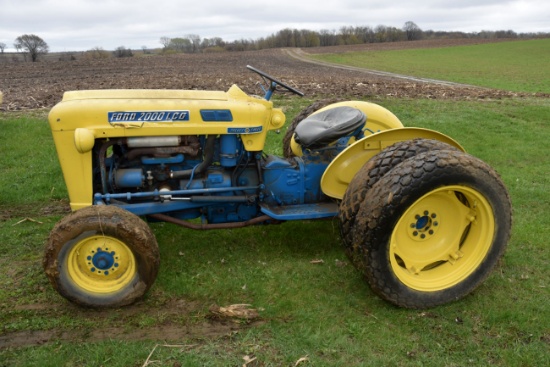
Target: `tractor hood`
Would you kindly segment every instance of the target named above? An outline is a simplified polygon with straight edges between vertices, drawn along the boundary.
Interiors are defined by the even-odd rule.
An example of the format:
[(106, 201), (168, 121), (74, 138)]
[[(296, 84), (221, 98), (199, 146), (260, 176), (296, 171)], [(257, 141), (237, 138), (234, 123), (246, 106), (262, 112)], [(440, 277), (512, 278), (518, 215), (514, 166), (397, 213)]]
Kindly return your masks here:
[(284, 125), (285, 117), (280, 109), (273, 108), (272, 102), (249, 96), (234, 84), (228, 91), (162, 90), (95, 90), (66, 92), (62, 100), (50, 111), (49, 121), (52, 132), (64, 132), (86, 129), (86, 135), (103, 138), (135, 136), (233, 134), (247, 134), (252, 136), (249, 149), (261, 150), (265, 133), (269, 130), (278, 129)]
[(69, 91), (64, 93), (62, 102), (81, 100), (123, 100), (127, 99), (138, 100), (157, 100), (161, 99), (194, 100), (212, 100), (227, 101), (229, 97), (227, 92), (219, 91), (206, 91), (184, 90), (149, 90), (132, 89), (128, 90), (95, 90)]
[(70, 132), (74, 135), (74, 141), (77, 146), (81, 144), (84, 136), (85, 145), (93, 144), (93, 139), (140, 136), (187, 135), (221, 135), (230, 134), (247, 135), (244, 149), (258, 151), (263, 149), (267, 131), (281, 128), (285, 122), (285, 116), (281, 110), (273, 107), (273, 103), (259, 98), (249, 96), (234, 84), (228, 91), (164, 90), (94, 90), (65, 92), (63, 100), (53, 107), (48, 118), (54, 138), (59, 134), (65, 135)]

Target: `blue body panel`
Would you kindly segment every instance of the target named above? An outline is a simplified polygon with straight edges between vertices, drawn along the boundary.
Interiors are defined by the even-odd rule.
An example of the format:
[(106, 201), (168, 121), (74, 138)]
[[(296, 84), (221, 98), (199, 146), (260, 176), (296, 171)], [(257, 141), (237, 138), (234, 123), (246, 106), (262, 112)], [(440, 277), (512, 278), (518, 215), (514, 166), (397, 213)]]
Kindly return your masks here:
[(262, 213), (266, 214), (275, 219), (283, 221), (296, 220), (330, 218), (335, 217), (338, 213), (338, 205), (333, 202), (327, 202), (321, 203), (295, 205), (281, 206), (271, 207), (266, 205), (262, 205), (261, 208)]

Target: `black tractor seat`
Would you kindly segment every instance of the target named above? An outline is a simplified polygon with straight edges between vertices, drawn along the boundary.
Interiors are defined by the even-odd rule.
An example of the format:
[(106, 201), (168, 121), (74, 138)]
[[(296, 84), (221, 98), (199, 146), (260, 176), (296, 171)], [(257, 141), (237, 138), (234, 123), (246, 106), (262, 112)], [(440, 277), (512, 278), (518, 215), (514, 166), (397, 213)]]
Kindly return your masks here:
[(313, 115), (306, 118), (299, 123), (295, 130), (294, 140), (303, 147), (313, 149), (319, 148), (327, 145), (355, 131), (364, 125), (367, 117), (361, 110), (352, 107), (344, 106), (339, 106)]

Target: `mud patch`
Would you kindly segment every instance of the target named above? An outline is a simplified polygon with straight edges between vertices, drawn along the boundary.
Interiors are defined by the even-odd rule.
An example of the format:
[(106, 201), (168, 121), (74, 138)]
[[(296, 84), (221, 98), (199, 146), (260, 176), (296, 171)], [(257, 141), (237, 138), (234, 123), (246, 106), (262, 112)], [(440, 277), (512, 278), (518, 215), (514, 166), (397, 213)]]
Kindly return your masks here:
[[(142, 303), (121, 309), (111, 310), (102, 310), (82, 309), (69, 303), (61, 313), (75, 314), (75, 317), (94, 320), (99, 325), (110, 323), (114, 325), (92, 329), (83, 329), (69, 330), (63, 329), (20, 331), (13, 332), (0, 335), (0, 349), (16, 348), (42, 345), (57, 342), (98, 342), (106, 340), (131, 341), (143, 341), (176, 342), (206, 339), (213, 339), (231, 335), (239, 331), (263, 324), (266, 321), (258, 320), (248, 322), (241, 320), (210, 318), (208, 314), (203, 312), (204, 308), (200, 304), (183, 300), (171, 300), (159, 306)], [(33, 304), (17, 306), (16, 310), (49, 313), (53, 317), (60, 313), (58, 310), (52, 310), (52, 305)], [(133, 318), (145, 315), (155, 318), (162, 315), (164, 321), (153, 326), (134, 327)], [(111, 322), (112, 318), (117, 318), (117, 322)], [(124, 327), (129, 323), (131, 327)], [(190, 316), (194, 316), (191, 322)]]
[(0, 205), (0, 222), (21, 218), (28, 218), (38, 216), (63, 215), (69, 214), (71, 211), (69, 203), (67, 199), (61, 199), (63, 200), (52, 201), (46, 205), (38, 207), (34, 204), (20, 205), (15, 206), (9, 205)]
[(103, 328), (100, 330), (75, 330), (65, 331), (57, 330), (31, 331), (21, 331), (10, 333), (0, 336), (0, 349), (36, 346), (57, 342), (71, 342), (75, 343), (82, 342), (98, 342), (106, 340), (131, 341), (143, 341), (147, 340), (169, 342), (181, 342), (182, 340), (205, 339), (213, 339), (230, 335), (244, 329), (262, 324), (264, 321), (256, 321), (252, 323), (237, 323), (229, 321), (215, 321), (213, 320), (192, 325), (162, 325), (135, 330), (127, 331), (120, 328)]

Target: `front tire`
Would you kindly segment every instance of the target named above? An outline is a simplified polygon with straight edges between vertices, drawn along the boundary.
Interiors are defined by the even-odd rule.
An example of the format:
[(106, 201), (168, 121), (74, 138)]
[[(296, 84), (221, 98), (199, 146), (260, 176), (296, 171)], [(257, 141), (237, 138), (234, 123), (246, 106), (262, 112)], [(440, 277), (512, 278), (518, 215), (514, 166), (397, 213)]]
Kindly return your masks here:
[(356, 267), (362, 271), (373, 290), (383, 298), (401, 307), (414, 308), (427, 308), (447, 303), (462, 298), (473, 290), (486, 279), (504, 252), (510, 235), (512, 218), (510, 198), (504, 185), (494, 170), (482, 161), (463, 152), (441, 150), (419, 154), (397, 165), (374, 184), (360, 204), (356, 219), (351, 229), (351, 236), (356, 252), (353, 260)]
[(131, 304), (144, 295), (154, 282), (159, 268), (159, 252), (156, 240), (152, 232), (145, 222), (130, 212), (113, 206), (90, 206), (73, 213), (59, 221), (51, 232), (47, 242), (43, 263), (46, 274), (50, 282), (60, 295), (77, 304), (90, 307), (117, 307)]

